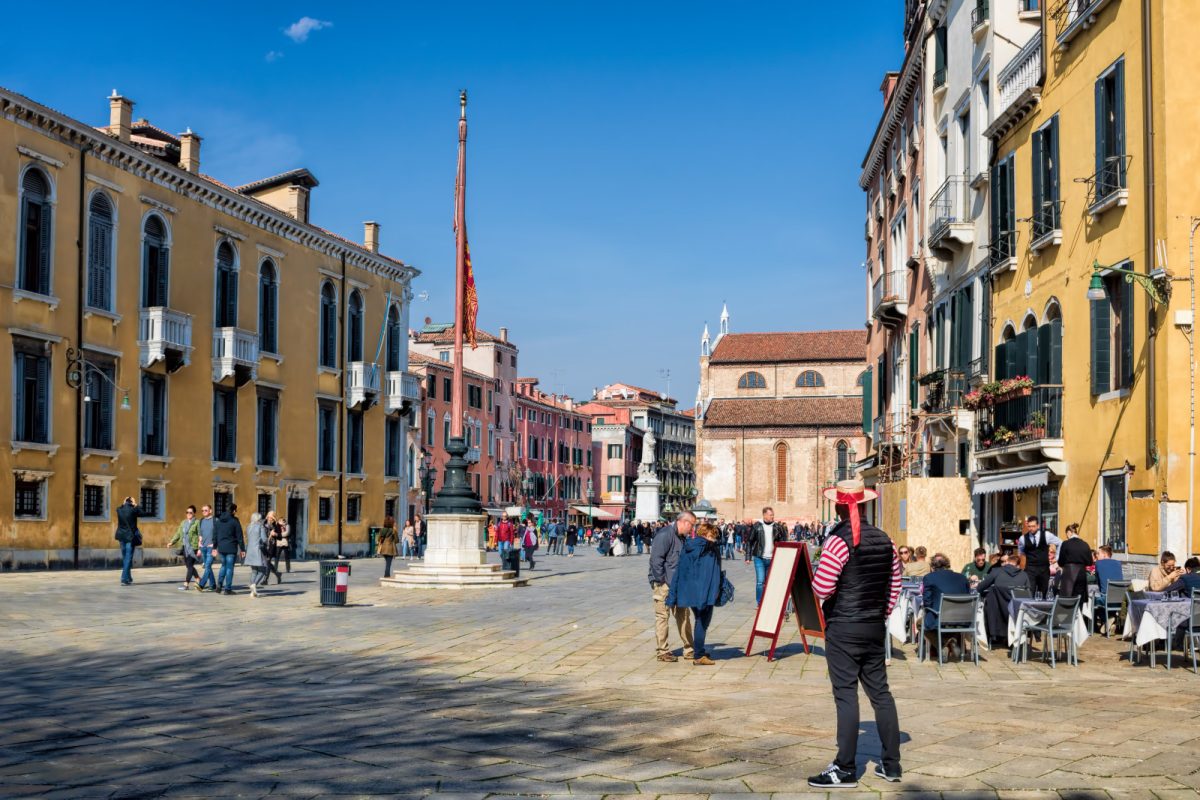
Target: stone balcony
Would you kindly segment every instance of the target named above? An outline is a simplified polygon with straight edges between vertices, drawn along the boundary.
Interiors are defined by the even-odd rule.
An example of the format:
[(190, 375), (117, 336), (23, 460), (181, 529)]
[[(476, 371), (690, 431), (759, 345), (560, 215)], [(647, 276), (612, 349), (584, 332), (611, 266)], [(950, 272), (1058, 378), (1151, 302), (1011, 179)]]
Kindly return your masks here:
[(256, 333), (235, 327), (214, 328), (212, 352), (213, 382), (219, 382), (232, 376), (237, 387), (256, 379), (259, 359), (259, 341)]
[(419, 403), (421, 398), (421, 382), (417, 376), (405, 371), (388, 371), (386, 375), (385, 408), (386, 413), (405, 413)]
[(139, 359), (141, 368), (147, 368), (160, 361), (164, 361), (168, 372), (172, 373), (189, 364), (192, 351), (192, 316), (166, 307), (151, 307), (141, 309), (139, 320)]
[(354, 361), (348, 364), (346, 379), (346, 403), (349, 408), (369, 408), (377, 402), (381, 387), (381, 371), (378, 365), (370, 362)]

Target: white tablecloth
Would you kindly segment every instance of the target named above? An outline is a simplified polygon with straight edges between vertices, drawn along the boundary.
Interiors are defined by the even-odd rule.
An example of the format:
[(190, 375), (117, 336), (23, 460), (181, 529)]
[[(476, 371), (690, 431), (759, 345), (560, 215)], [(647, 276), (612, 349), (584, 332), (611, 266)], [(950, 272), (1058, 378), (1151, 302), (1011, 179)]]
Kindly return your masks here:
[[(1147, 644), (1153, 641), (1168, 639), (1168, 632), (1156, 618), (1150, 613), (1140, 613), (1140, 619), (1135, 620), (1136, 614), (1131, 611), (1126, 613), (1123, 635), (1126, 639), (1136, 635), (1135, 642), (1138, 646)], [(1184, 601), (1153, 601), (1157, 603), (1169, 602), (1173, 607), (1177, 606), (1180, 612), (1178, 616), (1178, 624), (1186, 622), (1189, 605), (1188, 601)]]
[[(984, 612), (982, 601), (977, 606), (975, 620), (975, 640), (978, 646), (982, 650), (989, 650), (987, 638)], [(922, 607), (917, 609), (917, 618), (915, 622), (919, 635), (924, 632), (923, 619), (925, 609)], [(892, 619), (889, 618), (888, 625), (889, 632), (893, 631), (892, 624)], [(899, 608), (899, 602), (896, 607)]]
[[(1026, 625), (1041, 623), (1049, 613), (1053, 601), (1035, 601), (1031, 603), (1027, 602), (1020, 603), (1017, 615), (1009, 617), (1008, 636), (1008, 643), (1014, 650), (1014, 659), (1016, 655), (1016, 649), (1026, 642)], [(1076, 647), (1080, 647), (1090, 635), (1090, 624), (1084, 620), (1091, 620), (1090, 598), (1088, 603), (1080, 607), (1080, 611), (1076, 613), (1072, 628), (1072, 634)]]

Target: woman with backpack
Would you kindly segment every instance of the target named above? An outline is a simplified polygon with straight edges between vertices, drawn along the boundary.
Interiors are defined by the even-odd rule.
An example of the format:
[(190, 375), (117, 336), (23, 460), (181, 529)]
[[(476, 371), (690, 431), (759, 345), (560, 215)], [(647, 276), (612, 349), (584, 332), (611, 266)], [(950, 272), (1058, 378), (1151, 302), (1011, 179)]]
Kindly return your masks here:
[(534, 552), (538, 547), (539, 540), (536, 526), (532, 521), (528, 521), (523, 532), (522, 545), (524, 549), (524, 554), (530, 570), (534, 569)]

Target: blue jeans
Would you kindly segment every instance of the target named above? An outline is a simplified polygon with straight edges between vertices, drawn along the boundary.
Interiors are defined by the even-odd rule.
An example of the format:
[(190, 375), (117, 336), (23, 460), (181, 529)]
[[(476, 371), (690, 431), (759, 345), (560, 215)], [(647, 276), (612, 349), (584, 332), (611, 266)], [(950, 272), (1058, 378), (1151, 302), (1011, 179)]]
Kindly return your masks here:
[(756, 580), (756, 604), (761, 604), (763, 589), (770, 567), (772, 559), (765, 559), (761, 557), (754, 557), (753, 562), (755, 570)]
[(201, 589), (207, 587), (212, 589), (216, 589), (216, 581), (214, 577), (212, 566), (214, 558), (213, 547), (202, 547), (203, 567), (203, 571), (198, 585)]
[(131, 540), (128, 542), (120, 542), (120, 546), (122, 558), (122, 571), (120, 580), (122, 584), (132, 583), (131, 570), (134, 552), (134, 546)]
[(711, 623), (714, 606), (707, 606), (702, 608), (693, 608), (694, 628), (693, 646), (694, 656), (697, 660), (706, 655), (705, 644), (707, 629)]
[(643, 554), (643, 541), (640, 536), (637, 539), (637, 552), (639, 555)]
[(572, 555), (573, 557), (575, 550), (575, 545), (567, 545), (567, 547), (568, 555)]
[(234, 572), (237, 556), (236, 552), (229, 554), (220, 554), (221, 561), (221, 565), (217, 580), (218, 589), (223, 588), (228, 590), (232, 590)]
[(511, 541), (498, 541), (498, 552), (502, 555), (508, 552), (512, 547)]

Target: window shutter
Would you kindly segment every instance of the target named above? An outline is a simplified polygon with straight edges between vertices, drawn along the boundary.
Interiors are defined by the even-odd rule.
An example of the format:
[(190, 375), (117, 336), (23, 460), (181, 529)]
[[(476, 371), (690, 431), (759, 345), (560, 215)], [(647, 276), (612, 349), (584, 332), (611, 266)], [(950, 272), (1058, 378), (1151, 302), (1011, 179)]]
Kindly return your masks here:
[[(1050, 121), (1048, 146), (1049, 152), (1049, 168), (1048, 172), (1049, 186), (1042, 189), (1049, 200), (1056, 204), (1060, 197), (1059, 178), (1059, 167), (1058, 163), (1059, 153), (1059, 118), (1056, 114)], [(1061, 225), (1055, 210), (1055, 226)]]
[[(1120, 343), (1121, 351), (1121, 361), (1120, 388), (1126, 388), (1131, 387), (1133, 382), (1134, 316), (1134, 294), (1131, 284), (1121, 282), (1122, 296), (1122, 314), (1120, 324), (1121, 339)], [(1125, 268), (1133, 269), (1133, 263), (1128, 263)]]
[(34, 441), (44, 443), (48, 442), (48, 411), (50, 387), (49, 374), (49, 359), (45, 357), (36, 357), (37, 386), (36, 391), (36, 413), (34, 423)]
[(225, 459), (232, 462), (236, 460), (236, 419), (237, 415), (236, 396), (235, 392), (226, 392), (224, 396), (225, 408), (225, 428), (224, 435)]
[(1057, 318), (1050, 321), (1049, 326), (1051, 330), (1049, 348), (1049, 369), (1048, 382), (1055, 385), (1062, 385), (1063, 381), (1062, 370), (1062, 320)]
[(163, 306), (168, 306), (169, 269), (170, 253), (169, 249), (164, 243), (157, 246), (157, 265), (155, 287), (156, 295), (154, 305)]
[(1043, 210), (1042, 204), (1044, 199), (1043, 190), (1043, 151), (1045, 131), (1049, 129), (1044, 129), (1040, 131), (1035, 131), (1032, 137), (1032, 165), (1031, 173), (1032, 195), (1032, 214), (1036, 231), (1042, 219), (1041, 215)]
[(989, 255), (994, 259), (998, 250), (1000, 236), (1001, 204), (1002, 193), (1000, 187), (1003, 178), (1004, 166), (1002, 162), (995, 165), (990, 186), (991, 198), (989, 213), (989, 244), (992, 249)]
[(1091, 311), (1091, 390), (1093, 395), (1103, 394), (1111, 389), (1111, 354), (1110, 350), (1111, 332), (1111, 323), (1108, 298), (1090, 301)]
[(919, 330), (913, 329), (910, 333), (909, 349), (910, 409), (915, 410), (918, 406), (918, 389), (919, 355)]
[(14, 440), (21, 441), (28, 440), (25, 422), (26, 418), (26, 386), (25, 375), (29, 356), (17, 352), (14, 359), (14, 383), (16, 388), (14, 402)]
[[(97, 382), (99, 389), (99, 430), (96, 437), (97, 446), (101, 449), (111, 450), (113, 443), (113, 421), (112, 417), (113, 409), (113, 393), (111, 384), (103, 378), (99, 378)], [(102, 373), (107, 377), (112, 378), (107, 372)]]
[(87, 303), (90, 307), (111, 310), (110, 303), (109, 278), (111, 270), (111, 226), (103, 221), (92, 216), (89, 223), (88, 268), (88, 292)]
[(1051, 325), (1047, 323), (1037, 328), (1037, 367), (1036, 374), (1032, 373), (1029, 375), (1039, 384), (1048, 384), (1054, 382), (1050, 380), (1051, 371), (1053, 331)]
[(1095, 102), (1095, 169), (1097, 180), (1101, 180), (1108, 144), (1106, 135), (1107, 127), (1106, 123), (1107, 113), (1104, 88), (1104, 77), (1096, 81), (1094, 90)]
[(140, 427), (139, 436), (139, 452), (145, 454), (152, 454), (150, 442), (152, 400), (151, 395), (151, 382), (148, 375), (143, 374), (141, 380), (141, 389), (139, 413), (139, 423)]
[(974, 322), (975, 318), (973, 286), (968, 285), (963, 291), (963, 300), (961, 329), (962, 333), (961, 357), (960, 370), (966, 372), (974, 353)]
[(1006, 369), (1007, 365), (1006, 360), (1006, 347), (1007, 343), (998, 343), (994, 349), (994, 363), (995, 371), (994, 380), (1002, 380), (1008, 377)]
[(1022, 369), (1022, 373), (1035, 381), (1038, 381), (1039, 361), (1039, 331), (1036, 327), (1028, 330), (1024, 332), (1025, 340), (1024, 346), (1025, 352), (1025, 361)]
[(52, 206), (48, 201), (44, 201), (41, 206), (39, 233), (38, 284), (35, 291), (47, 295), (51, 294), (50, 281), (50, 262), (52, 218)]
[(224, 305), (223, 313), (224, 317), (223, 327), (237, 327), (237, 287), (238, 279), (237, 272), (230, 268), (225, 268), (224, 273), (225, 278)]
[(1005, 230), (1006, 248), (1005, 252), (1007, 257), (1012, 257), (1016, 255), (1015, 240), (1016, 223), (1015, 212), (1015, 163), (1014, 156), (1010, 155), (1006, 161), (1005, 176), (1006, 183), (1005, 212)]
[[(1114, 89), (1114, 106), (1112, 110), (1114, 135), (1114, 141), (1111, 143), (1114, 155), (1122, 155), (1126, 154), (1125, 139), (1125, 63), (1123, 59), (1117, 62), (1113, 75)], [(1125, 186), (1124, 161), (1122, 160), (1118, 165), (1120, 184), (1121, 188)]]
[(1006, 377), (1013, 378), (1017, 376), (1022, 368), (1023, 363), (1022, 359), (1023, 353), (1022, 344), (1019, 335), (1005, 344)]

